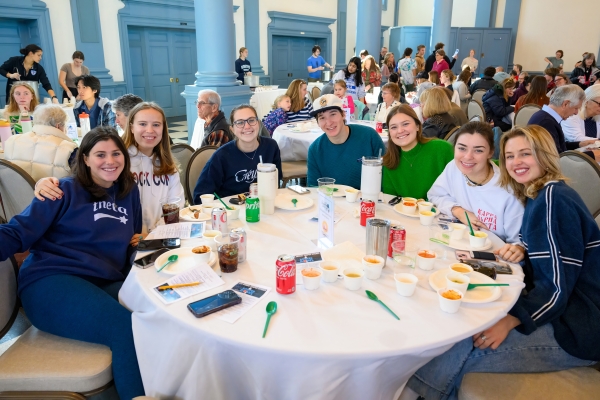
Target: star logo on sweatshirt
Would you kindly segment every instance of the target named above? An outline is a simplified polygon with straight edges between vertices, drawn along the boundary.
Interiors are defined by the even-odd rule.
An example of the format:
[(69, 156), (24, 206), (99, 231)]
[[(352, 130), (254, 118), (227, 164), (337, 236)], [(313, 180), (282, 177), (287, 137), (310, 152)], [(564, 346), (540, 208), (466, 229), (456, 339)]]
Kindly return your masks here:
[(126, 224), (126, 223), (128, 220), (125, 216), (117, 217), (107, 214), (101, 213), (98, 213), (94, 214), (94, 221), (97, 221), (98, 219), (105, 218), (110, 218), (119, 220), (121, 223)]

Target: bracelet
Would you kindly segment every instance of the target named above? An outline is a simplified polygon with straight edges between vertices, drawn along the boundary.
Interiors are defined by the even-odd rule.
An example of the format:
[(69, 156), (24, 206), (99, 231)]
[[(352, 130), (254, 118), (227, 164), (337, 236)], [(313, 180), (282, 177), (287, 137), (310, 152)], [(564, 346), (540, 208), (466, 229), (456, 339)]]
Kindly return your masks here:
[(54, 98), (58, 99), (57, 96), (52, 96), (52, 99), (56, 99)]

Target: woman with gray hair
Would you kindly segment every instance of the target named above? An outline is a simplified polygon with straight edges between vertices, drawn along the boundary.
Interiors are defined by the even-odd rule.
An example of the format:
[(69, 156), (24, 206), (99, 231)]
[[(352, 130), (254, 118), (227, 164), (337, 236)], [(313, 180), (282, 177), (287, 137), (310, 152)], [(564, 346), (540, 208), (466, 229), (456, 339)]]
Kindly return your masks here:
[(36, 108), (33, 114), (34, 127), (30, 133), (11, 136), (4, 145), (5, 159), (24, 169), (36, 181), (44, 177), (54, 176), (60, 178), (70, 175), (70, 162), (76, 156), (77, 145), (64, 133), (67, 121), (67, 115), (60, 105), (41, 105)]
[(121, 134), (126, 130), (126, 126), (129, 113), (136, 105), (143, 102), (142, 98), (136, 95), (128, 93), (121, 96), (116, 99), (112, 102), (112, 109), (116, 116), (115, 121), (118, 127), (120, 127), (122, 131)]
[(600, 136), (600, 85), (593, 85), (585, 90), (585, 99), (578, 114), (571, 116), (561, 124), (567, 142), (579, 142), (584, 146), (595, 142)]

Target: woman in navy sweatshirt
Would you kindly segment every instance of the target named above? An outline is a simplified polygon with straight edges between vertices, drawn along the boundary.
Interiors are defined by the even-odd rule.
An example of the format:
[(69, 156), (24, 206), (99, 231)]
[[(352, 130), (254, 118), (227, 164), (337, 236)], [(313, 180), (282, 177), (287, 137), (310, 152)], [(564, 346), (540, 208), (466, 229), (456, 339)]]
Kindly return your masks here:
[(113, 376), (120, 398), (129, 399), (144, 394), (133, 340), (131, 312), (118, 303), (118, 292), (131, 266), (142, 225), (140, 197), (130, 170), (130, 161), (127, 150), (114, 128), (98, 127), (88, 133), (82, 141), (72, 171), (72, 176), (60, 180), (60, 188), (65, 194), (63, 201), (42, 201), (35, 199), (21, 214), (14, 217), (8, 224), (0, 225), (0, 259), (4, 260), (15, 253), (30, 250), (30, 254), (23, 264), (18, 277), (19, 295), (28, 318), (38, 329), (67, 338), (106, 345), (111, 349)]
[(260, 126), (256, 111), (251, 105), (240, 105), (232, 110), (230, 117), (231, 126), (235, 136), (234, 140), (222, 146), (211, 156), (200, 175), (194, 190), (193, 199), (194, 204), (201, 204), (200, 195), (216, 193), (221, 197), (225, 197), (247, 192), (251, 183), (257, 182), (257, 166), (262, 156), (262, 163), (274, 163), (278, 171), (280, 181), (282, 177), (282, 172), (280, 151), (276, 141), (268, 137), (259, 136)]
[(600, 359), (600, 347), (597, 342), (600, 335), (600, 230), (579, 195), (565, 183), (565, 177), (561, 174), (558, 154), (553, 139), (545, 129), (535, 125), (513, 129), (502, 137), (500, 147), (501, 186), (512, 191), (525, 206), (521, 231), (521, 239), (527, 252), (524, 264), (526, 294), (522, 294), (507, 315), (491, 327), (454, 345), (449, 351), (431, 361), (415, 373), (406, 386), (427, 399), (455, 399), (464, 374), (471, 372), (521, 373), (553, 371), (591, 365)]

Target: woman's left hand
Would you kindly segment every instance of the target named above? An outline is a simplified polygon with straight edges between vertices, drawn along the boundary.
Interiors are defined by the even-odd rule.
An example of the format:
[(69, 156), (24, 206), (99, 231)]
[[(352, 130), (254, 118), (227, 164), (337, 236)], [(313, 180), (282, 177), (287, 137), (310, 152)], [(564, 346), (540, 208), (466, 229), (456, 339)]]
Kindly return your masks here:
[(143, 235), (138, 233), (139, 234), (134, 234), (134, 235), (130, 241), (130, 245), (134, 247), (136, 247), (139, 243), (144, 237)]
[(484, 350), (490, 346), (492, 350), (496, 350), (505, 339), (512, 329), (519, 325), (520, 325), (520, 320), (513, 316), (507, 315), (490, 328), (473, 336), (474, 347)]
[(506, 244), (498, 250), (494, 251), (494, 253), (504, 260), (513, 263), (517, 263), (523, 260), (525, 253), (525, 251), (523, 247), (519, 245)]
[(52, 103), (55, 104), (59, 104), (58, 98), (54, 97), (53, 99), (52, 97)]

